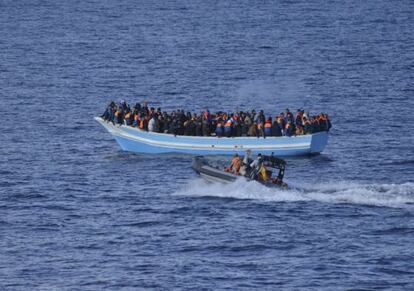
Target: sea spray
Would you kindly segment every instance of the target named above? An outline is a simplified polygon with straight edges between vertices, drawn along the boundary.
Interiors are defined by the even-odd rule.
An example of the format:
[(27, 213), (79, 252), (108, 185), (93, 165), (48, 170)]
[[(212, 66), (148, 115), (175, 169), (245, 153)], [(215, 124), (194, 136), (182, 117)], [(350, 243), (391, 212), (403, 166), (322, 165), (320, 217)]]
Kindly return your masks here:
[(308, 201), (317, 201), (325, 203), (344, 203), (376, 206), (414, 208), (414, 183), (394, 184), (360, 184), (345, 181), (339, 182), (335, 181), (318, 184), (297, 184), (293, 185), (288, 189), (272, 188), (266, 187), (256, 182), (250, 182), (240, 179), (233, 183), (226, 184), (216, 183), (209, 183), (201, 179), (197, 179), (190, 182), (175, 193), (177, 195), (181, 195), (205, 197), (217, 197), (241, 199), (248, 199), (266, 201), (285, 202)]

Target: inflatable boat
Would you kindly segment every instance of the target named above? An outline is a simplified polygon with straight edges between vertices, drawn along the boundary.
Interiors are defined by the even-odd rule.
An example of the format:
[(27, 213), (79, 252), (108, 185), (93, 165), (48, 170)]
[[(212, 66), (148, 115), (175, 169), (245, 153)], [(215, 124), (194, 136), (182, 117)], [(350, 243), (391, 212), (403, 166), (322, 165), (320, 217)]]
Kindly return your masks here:
[(236, 175), (230, 172), (211, 165), (208, 162), (203, 156), (197, 156), (193, 158), (192, 165), (193, 170), (208, 182), (230, 183), (234, 182), (238, 179), (244, 179), (248, 181), (256, 181), (268, 187), (278, 187), (287, 188), (287, 184), (283, 182), (283, 180), (286, 163), (284, 160), (277, 158), (273, 156), (263, 156), (263, 162), (267, 169), (271, 169), (278, 174), (272, 177), (272, 171), (269, 170), (270, 174), (270, 178), (266, 181), (261, 181), (260, 179), (254, 178), (250, 171), (244, 176)]
[(124, 125), (115, 125), (98, 117), (94, 119), (105, 128), (114, 138), (123, 150), (139, 153), (182, 153), (196, 155), (231, 155), (237, 153), (240, 155), (249, 149), (254, 153), (260, 153), (269, 155), (272, 153), (279, 157), (292, 156), (301, 156), (321, 153), (324, 149), (328, 140), (328, 132), (320, 132), (312, 134), (288, 137), (288, 136), (275, 137), (271, 136), (265, 138), (249, 137), (222, 137), (220, 138), (212, 136), (186, 136), (161, 133), (148, 132), (135, 127)]

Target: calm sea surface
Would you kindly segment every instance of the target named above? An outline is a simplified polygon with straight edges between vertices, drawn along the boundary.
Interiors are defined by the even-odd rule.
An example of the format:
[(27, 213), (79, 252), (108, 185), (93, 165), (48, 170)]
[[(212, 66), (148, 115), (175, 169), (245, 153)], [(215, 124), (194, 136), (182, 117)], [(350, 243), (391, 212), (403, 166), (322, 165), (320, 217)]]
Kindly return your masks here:
[[(341, 1), (0, 1), (0, 111), (2, 115), (0, 153), (0, 290), (93, 290), (248, 289), (379, 290), (414, 290), (414, 1), (359, 0)], [(167, 110), (178, 108), (195, 111), (207, 108), (211, 110), (264, 110), (267, 114), (301, 108), (330, 114), (334, 125), (327, 148), (321, 156), (287, 159), (286, 181), (297, 190), (277, 190), (246, 182), (225, 186), (204, 183), (190, 169), (191, 157), (183, 155), (139, 155), (122, 152), (110, 135), (93, 120), (111, 99), (148, 102)]]

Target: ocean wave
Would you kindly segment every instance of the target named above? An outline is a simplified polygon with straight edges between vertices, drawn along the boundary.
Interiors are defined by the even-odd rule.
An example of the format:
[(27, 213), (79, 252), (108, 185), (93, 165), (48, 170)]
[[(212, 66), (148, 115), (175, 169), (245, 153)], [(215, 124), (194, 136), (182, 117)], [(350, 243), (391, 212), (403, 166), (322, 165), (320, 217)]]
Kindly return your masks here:
[(173, 194), (180, 195), (206, 197), (216, 197), (240, 199), (248, 199), (266, 201), (284, 202), (315, 201), (326, 203), (337, 203), (354, 204), (389, 207), (414, 207), (414, 183), (394, 184), (359, 184), (354, 182), (342, 181), (341, 182), (335, 181), (319, 184), (296, 184), (287, 189), (268, 188), (256, 182), (248, 182), (242, 179), (230, 184), (210, 183), (206, 182), (202, 179), (197, 179), (190, 182)]

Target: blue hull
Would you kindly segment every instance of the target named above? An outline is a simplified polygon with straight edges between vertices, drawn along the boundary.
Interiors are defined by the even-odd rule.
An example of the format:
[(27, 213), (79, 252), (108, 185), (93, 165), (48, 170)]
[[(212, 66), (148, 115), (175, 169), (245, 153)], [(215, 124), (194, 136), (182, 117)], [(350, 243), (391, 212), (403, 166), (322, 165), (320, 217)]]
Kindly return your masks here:
[(111, 133), (123, 150), (140, 153), (181, 153), (197, 155), (231, 155), (235, 153), (242, 154), (248, 149), (255, 153), (260, 153), (269, 155), (273, 153), (277, 156), (299, 156), (319, 153), (323, 151), (328, 141), (328, 132), (323, 132), (307, 135), (288, 137), (269, 137), (265, 138), (247, 137), (222, 138), (212, 137), (176, 136), (173, 135), (148, 132), (128, 126), (119, 126), (108, 123), (102, 119), (97, 117), (95, 119)]

